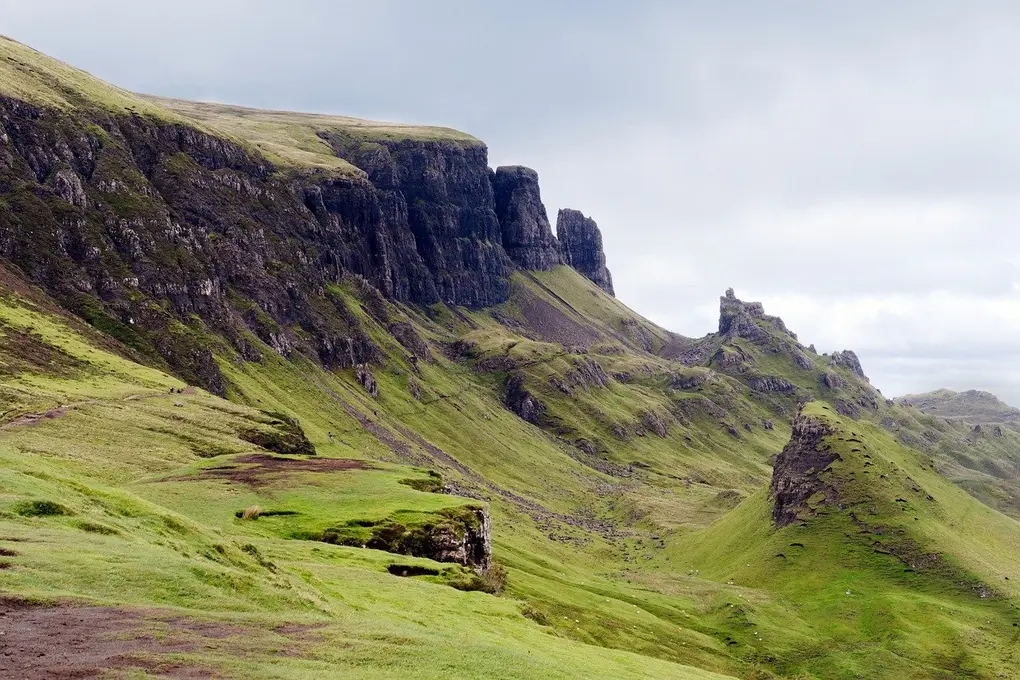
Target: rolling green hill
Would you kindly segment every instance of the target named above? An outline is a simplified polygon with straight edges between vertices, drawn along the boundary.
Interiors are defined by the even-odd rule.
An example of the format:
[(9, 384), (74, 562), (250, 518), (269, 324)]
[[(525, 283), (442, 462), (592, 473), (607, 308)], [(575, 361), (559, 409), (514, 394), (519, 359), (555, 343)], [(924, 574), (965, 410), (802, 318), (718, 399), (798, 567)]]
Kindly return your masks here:
[(494, 199), (484, 144), (455, 131), (173, 101), (127, 93), (6, 39), (0, 48), (0, 373), (0, 675), (445, 678), (848, 678), (1019, 678), (1020, 534), (1015, 431), (986, 432), (887, 400), (869, 383), (853, 352), (817, 353), (758, 304), (723, 295), (718, 331), (693, 340), (647, 321), (552, 253), (542, 270), (522, 269), (506, 253), (549, 240), (519, 238), (540, 221), (523, 198), (512, 211)]

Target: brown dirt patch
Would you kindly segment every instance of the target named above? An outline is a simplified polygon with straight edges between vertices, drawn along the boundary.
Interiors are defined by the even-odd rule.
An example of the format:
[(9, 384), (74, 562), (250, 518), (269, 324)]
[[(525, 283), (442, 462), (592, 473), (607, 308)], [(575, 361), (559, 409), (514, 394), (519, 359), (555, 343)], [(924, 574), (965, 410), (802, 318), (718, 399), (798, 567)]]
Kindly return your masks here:
[(3, 429), (7, 429), (17, 427), (35, 425), (45, 420), (49, 420), (58, 418), (66, 414), (70, 407), (62, 407), (39, 413), (31, 413), (20, 416), (3, 425)]
[(229, 650), (227, 638), (245, 633), (242, 629), (177, 617), (160, 617), (152, 612), (111, 607), (95, 607), (75, 605), (41, 606), (12, 599), (0, 599), (0, 677), (32, 679), (64, 679), (93, 678), (105, 671), (139, 669), (170, 678), (206, 678), (218, 676), (213, 670), (167, 656), (197, 650)]
[(170, 478), (171, 481), (190, 481), (198, 479), (222, 479), (245, 484), (254, 487), (266, 486), (272, 481), (288, 474), (302, 472), (326, 473), (358, 469), (371, 469), (371, 465), (366, 461), (349, 459), (325, 458), (291, 459), (262, 454), (249, 454), (233, 458), (231, 464), (206, 468), (195, 476), (179, 476)]

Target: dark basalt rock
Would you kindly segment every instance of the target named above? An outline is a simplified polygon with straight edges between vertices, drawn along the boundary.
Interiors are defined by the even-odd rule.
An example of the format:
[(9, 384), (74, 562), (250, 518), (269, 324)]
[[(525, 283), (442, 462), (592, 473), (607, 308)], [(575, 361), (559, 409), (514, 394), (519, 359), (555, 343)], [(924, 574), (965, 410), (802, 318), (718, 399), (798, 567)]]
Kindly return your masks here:
[(835, 351), (831, 357), (829, 362), (830, 366), (845, 368), (858, 377), (866, 381), (869, 380), (864, 373), (857, 355), (851, 350)]
[[(434, 520), (422, 525), (409, 527), (394, 521), (376, 523), (357, 520), (345, 526), (330, 528), (323, 532), (321, 540), (328, 543), (368, 548), (431, 559), (438, 562), (455, 563), (481, 570), (487, 569), (492, 563), (491, 540), (491, 521), (487, 511), (479, 507), (467, 506), (439, 511)], [(365, 530), (360, 527), (368, 527), (367, 536)]]
[(356, 380), (372, 397), (378, 397), (378, 385), (374, 376), (369, 367), (363, 364), (358, 364), (355, 370), (355, 376)]
[(405, 259), (416, 265), (420, 260), (425, 269), (415, 269), (408, 301), (424, 303), (440, 302), (477, 307), (499, 304), (509, 298), (509, 276), (513, 265), (502, 247), (502, 236), (497, 216), (486, 147), (479, 143), (437, 140), (406, 140), (368, 143), (336, 133), (320, 133), (339, 156), (365, 171), (375, 190), (382, 214), (394, 244), (394, 267), (400, 267)]
[(783, 378), (775, 376), (759, 376), (749, 379), (749, 385), (754, 391), (765, 393), (792, 393), (796, 391), (796, 386)]
[(606, 265), (606, 260), (603, 248), (601, 232), (593, 219), (586, 217), (579, 211), (571, 209), (560, 209), (557, 218), (556, 231), (565, 262), (609, 294), (614, 295), (612, 277)]
[[(796, 340), (796, 335), (787, 329), (784, 322), (778, 317), (765, 314), (762, 302), (745, 302), (736, 298), (734, 291), (731, 287), (720, 300), (719, 334), (743, 338), (759, 344), (767, 344), (771, 338), (769, 330), (762, 326), (767, 326)], [(807, 367), (812, 366), (808, 360)]]
[(503, 392), (503, 401), (506, 406), (524, 420), (536, 424), (540, 424), (545, 410), (544, 404), (524, 387), (525, 379), (524, 373), (520, 371), (513, 371), (508, 375)]
[(839, 389), (845, 386), (845, 381), (837, 374), (832, 372), (828, 372), (823, 375), (822, 381), (825, 386), (830, 389)]
[(537, 171), (521, 166), (500, 166), (493, 176), (493, 183), (496, 211), (500, 226), (503, 247), (510, 259), (521, 268), (529, 270), (547, 270), (563, 263), (559, 245), (552, 232), (545, 207), (541, 199)]
[(800, 414), (794, 419), (790, 441), (776, 459), (770, 489), (770, 497), (773, 501), (773, 521), (776, 527), (780, 528), (795, 522), (801, 513), (810, 512), (806, 501), (813, 495), (820, 492), (826, 495), (827, 501), (833, 501), (837, 491), (821, 480), (820, 473), (840, 457), (821, 443), (825, 437), (834, 435), (835, 431), (819, 420)]

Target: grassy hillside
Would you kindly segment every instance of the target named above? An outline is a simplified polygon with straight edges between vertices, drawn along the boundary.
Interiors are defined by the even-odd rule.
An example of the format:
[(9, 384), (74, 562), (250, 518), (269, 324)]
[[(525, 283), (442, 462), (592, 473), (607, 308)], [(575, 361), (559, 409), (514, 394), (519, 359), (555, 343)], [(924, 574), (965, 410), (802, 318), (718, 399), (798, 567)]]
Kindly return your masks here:
[[(804, 408), (805, 415), (833, 429), (822, 445), (839, 454), (837, 461), (820, 475), (835, 492), (815, 494), (802, 521), (777, 530), (772, 527), (770, 498), (763, 489), (714, 526), (681, 539), (670, 548), (690, 571), (745, 588), (744, 601), (735, 602), (734, 623), (739, 622), (740, 643), (753, 647), (755, 652), (786, 660), (788, 673), (807, 672), (817, 677), (996, 677), (1011, 677), (1020, 640), (1016, 556), (1020, 543), (1020, 525), (977, 502), (932, 469), (929, 459), (896, 443), (881, 428), (839, 417), (829, 406), (817, 401)], [(831, 641), (826, 649), (810, 655), (790, 655), (791, 648), (807, 647), (820, 636)], [(760, 605), (763, 592), (777, 599), (785, 611), (781, 617)]]
[[(261, 452), (236, 434), (269, 421), (264, 412), (217, 399), (93, 345), (73, 320), (50, 313), (7, 289), (0, 311), (5, 339), (24, 330), (37, 346), (78, 362), (73, 370), (8, 371), (4, 375), (5, 412), (0, 441), (2, 485), (0, 539), (4, 553), (3, 589), (7, 595), (43, 603), (70, 621), (84, 605), (112, 607), (138, 623), (128, 631), (138, 643), (116, 664), (152, 671), (180, 666), (212, 669), (241, 677), (307, 677), (308, 673), (344, 676), (575, 677), (578, 671), (596, 677), (714, 677), (707, 673), (623, 651), (587, 646), (566, 634), (548, 634), (559, 627), (518, 599), (457, 590), (474, 577), (467, 569), (415, 558), (300, 539), (329, 527), (395, 518), (408, 525), (477, 500), (416, 490), (403, 481), (433, 479), (420, 468), (368, 460), (371, 450), (352, 451), (350, 433), (332, 445), (308, 417), (308, 432), (316, 441), (318, 456), (302, 460)], [(420, 566), (437, 574), (404, 579), (387, 573), (388, 565)], [(528, 554), (533, 568), (549, 570), (553, 551)], [(234, 513), (259, 504), (267, 514), (256, 519), (239, 519)], [(55, 645), (68, 642), (63, 633), (47, 631)], [(317, 421), (343, 433), (339, 420)], [(4, 365), (15, 361), (4, 343)], [(510, 530), (503, 540), (519, 545)]]

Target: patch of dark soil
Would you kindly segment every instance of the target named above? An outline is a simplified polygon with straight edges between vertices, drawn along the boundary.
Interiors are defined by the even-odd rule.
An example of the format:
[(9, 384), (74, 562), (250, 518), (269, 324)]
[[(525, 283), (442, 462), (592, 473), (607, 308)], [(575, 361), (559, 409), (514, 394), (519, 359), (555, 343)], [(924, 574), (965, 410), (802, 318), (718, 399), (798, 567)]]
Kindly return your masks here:
[(111, 670), (141, 670), (172, 678), (207, 678), (217, 675), (213, 670), (174, 659), (159, 660), (160, 655), (187, 652), (200, 648), (216, 648), (218, 642), (244, 631), (219, 625), (180, 618), (163, 619), (171, 634), (157, 638), (143, 612), (110, 607), (92, 607), (72, 605), (46, 606), (4, 598), (0, 605), (0, 677), (31, 679), (65, 679), (92, 678)]
[(20, 416), (3, 425), (3, 429), (25, 426), (35, 425), (43, 421), (58, 418), (66, 414), (68, 407), (62, 407), (39, 413), (31, 413)]
[(15, 557), (19, 555), (16, 551), (6, 548), (0, 547), (0, 556), (7, 557)]
[(388, 572), (393, 575), (403, 577), (426, 576), (438, 576), (440, 572), (438, 570), (426, 567), (410, 565), (390, 564), (387, 568)]
[(172, 481), (191, 481), (203, 479), (222, 479), (246, 484), (253, 487), (267, 486), (271, 481), (289, 473), (300, 472), (325, 473), (357, 469), (372, 469), (366, 461), (347, 459), (323, 458), (305, 459), (295, 459), (281, 458), (265, 454), (249, 454), (234, 458), (231, 465), (224, 465), (204, 469), (198, 475), (190, 476), (185, 475), (168, 478)]

